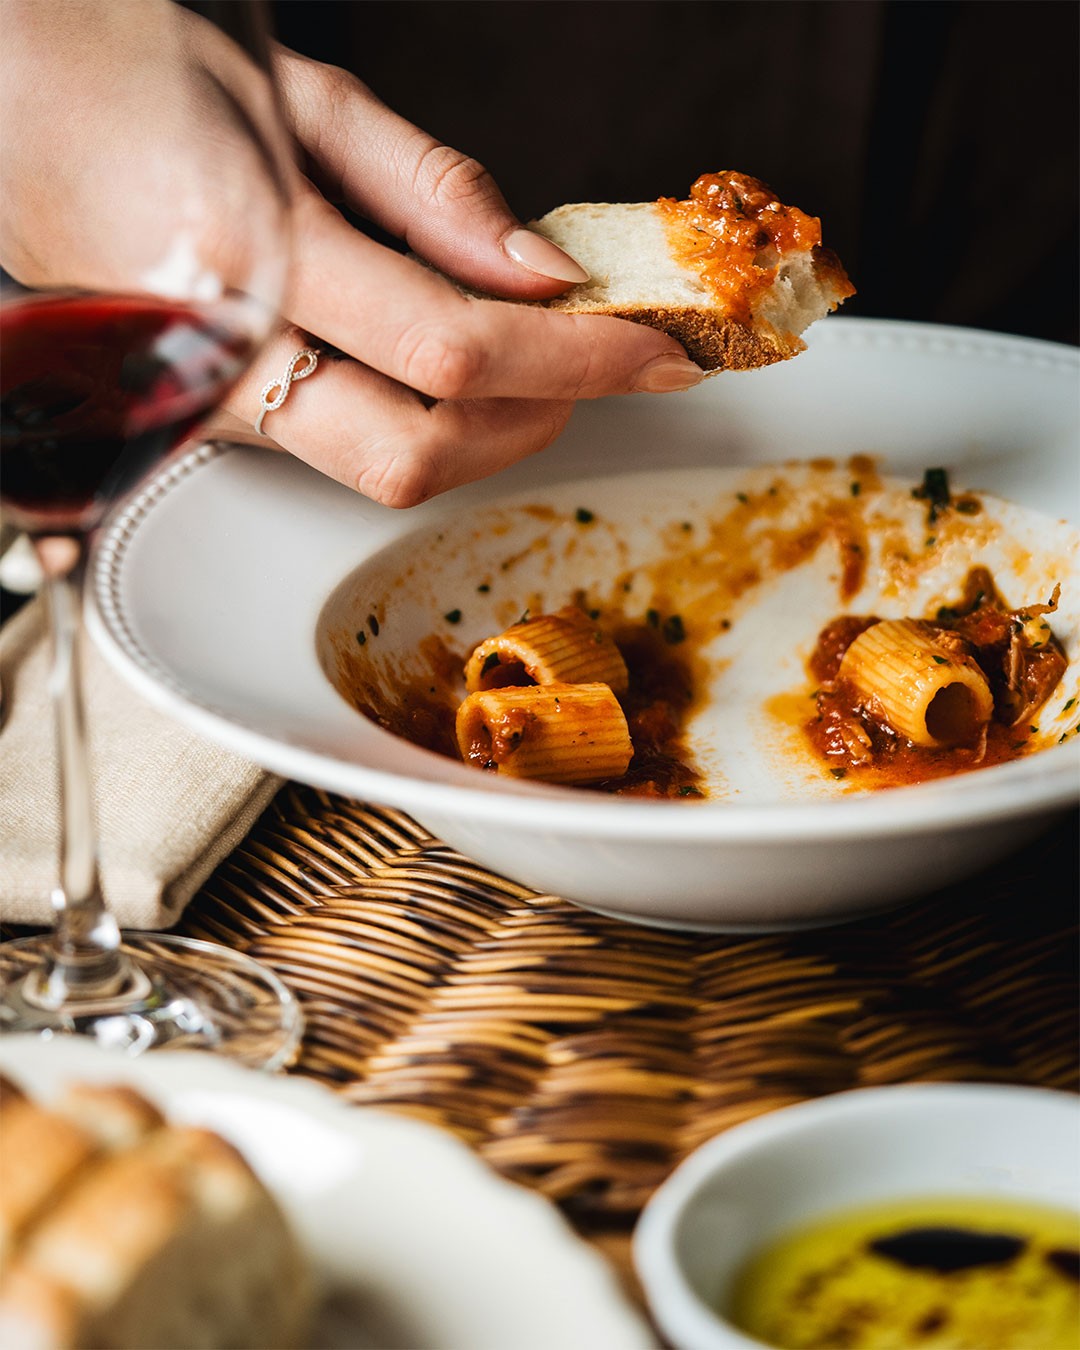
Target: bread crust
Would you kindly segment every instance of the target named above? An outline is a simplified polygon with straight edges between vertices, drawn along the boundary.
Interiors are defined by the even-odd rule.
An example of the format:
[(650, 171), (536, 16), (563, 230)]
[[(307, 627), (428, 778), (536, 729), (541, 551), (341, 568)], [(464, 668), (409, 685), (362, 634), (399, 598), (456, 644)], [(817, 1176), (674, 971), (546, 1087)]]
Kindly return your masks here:
[(77, 1125), (35, 1103), (6, 1082), (0, 1094), (0, 1134), (3, 1142), (0, 1148), (0, 1269), (6, 1264), (24, 1232), (38, 1216), (97, 1154), (96, 1140)]
[(710, 310), (691, 307), (620, 307), (591, 303), (584, 305), (548, 301), (548, 307), (566, 312), (604, 315), (637, 322), (669, 334), (685, 348), (691, 360), (708, 373), (724, 370), (741, 371), (759, 368), (785, 360), (806, 349), (801, 338), (765, 331), (763, 326), (752, 328), (737, 320)]
[(294, 1347), (306, 1342), (314, 1288), (307, 1260), (275, 1198), (240, 1152), (214, 1131), (169, 1122), (154, 1104), (126, 1085), (78, 1085), (54, 1106), (34, 1102), (13, 1084), (1, 1084), (5, 1148), (11, 1172), (26, 1175), (20, 1187), (10, 1186), (0, 1234), (6, 1238), (0, 1270), (0, 1345), (72, 1350), (88, 1346), (132, 1350), (136, 1347)]

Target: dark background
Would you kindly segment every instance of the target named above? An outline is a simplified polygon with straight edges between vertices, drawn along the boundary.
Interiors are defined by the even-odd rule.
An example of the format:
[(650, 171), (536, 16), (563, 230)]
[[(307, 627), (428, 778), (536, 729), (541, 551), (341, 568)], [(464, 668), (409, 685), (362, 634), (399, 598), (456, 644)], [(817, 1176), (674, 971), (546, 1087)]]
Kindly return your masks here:
[(643, 200), (684, 195), (699, 173), (732, 168), (763, 178), (786, 200), (822, 218), (825, 241), (839, 253), (859, 291), (844, 313), (967, 325), (1071, 343), (1078, 342), (1078, 255), (1080, 5), (1069, 0), (497, 0), (276, 0), (272, 8), (278, 39), (299, 52), (353, 70), (401, 115), (486, 164), (523, 220), (571, 200)]

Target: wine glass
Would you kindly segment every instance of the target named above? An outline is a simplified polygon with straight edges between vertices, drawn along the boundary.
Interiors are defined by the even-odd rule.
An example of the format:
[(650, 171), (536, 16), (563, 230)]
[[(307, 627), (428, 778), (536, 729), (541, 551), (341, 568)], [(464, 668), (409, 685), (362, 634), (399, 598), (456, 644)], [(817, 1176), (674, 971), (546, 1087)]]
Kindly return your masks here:
[(21, 220), (27, 185), (17, 181), (20, 147), (7, 156), (3, 194), (11, 208), (0, 234), (0, 400), (0, 504), (7, 519), (29, 535), (41, 566), (50, 617), (61, 830), (53, 929), (0, 944), (0, 1029), (6, 1032), (79, 1033), (134, 1054), (157, 1046), (212, 1048), (261, 1067), (280, 1067), (296, 1056), (302, 1024), (298, 1003), (275, 975), (239, 951), (171, 934), (120, 932), (101, 889), (79, 669), (83, 578), (89, 542), (108, 509), (196, 428), (245, 370), (275, 323), (288, 274), (290, 153), (267, 61), (267, 33), (258, 0), (221, 0), (213, 6), (164, 0), (113, 0), (109, 5), (78, 8), (93, 32), (33, 29), (67, 7), (31, 7), (30, 29), (4, 27), (9, 60), (24, 62), (4, 97), (31, 132), (45, 77), (26, 63), (70, 63), (59, 124), (51, 127), (37, 154), (57, 154), (55, 168), (36, 162), (33, 192), (48, 194), (61, 179), (54, 203), (33, 201)]

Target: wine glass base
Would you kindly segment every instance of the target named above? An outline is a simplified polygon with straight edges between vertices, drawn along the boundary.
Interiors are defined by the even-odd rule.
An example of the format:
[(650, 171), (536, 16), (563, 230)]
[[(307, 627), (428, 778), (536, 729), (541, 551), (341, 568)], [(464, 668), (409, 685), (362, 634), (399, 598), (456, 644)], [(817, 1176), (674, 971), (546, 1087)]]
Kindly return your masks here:
[(53, 959), (53, 937), (47, 933), (0, 943), (0, 1032), (87, 1036), (105, 1048), (133, 1055), (160, 1048), (209, 1050), (236, 1059), (251, 1067), (273, 1070), (287, 1067), (298, 1056), (304, 1021), (297, 1000), (271, 970), (246, 955), (217, 944), (165, 933), (124, 931), (120, 949), (146, 978), (132, 994), (91, 1000), (72, 1000), (54, 1007), (33, 993)]

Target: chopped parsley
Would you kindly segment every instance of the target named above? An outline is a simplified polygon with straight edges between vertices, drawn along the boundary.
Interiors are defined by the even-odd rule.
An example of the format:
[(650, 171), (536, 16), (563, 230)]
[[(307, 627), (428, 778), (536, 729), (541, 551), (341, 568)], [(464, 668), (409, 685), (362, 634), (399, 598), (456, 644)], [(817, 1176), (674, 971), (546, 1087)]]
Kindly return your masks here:
[(578, 523), (583, 524), (588, 524), (594, 522), (595, 516), (593, 512), (580, 506), (575, 513), (575, 518)]
[(451, 624), (458, 624), (461, 620), (463, 612), (459, 609), (454, 609), (444, 614), (445, 621)]
[(933, 524), (941, 511), (949, 506), (951, 502), (947, 470), (940, 468), (930, 468), (925, 471), (921, 486), (912, 490), (912, 496), (929, 502), (928, 523)]

